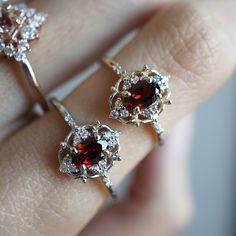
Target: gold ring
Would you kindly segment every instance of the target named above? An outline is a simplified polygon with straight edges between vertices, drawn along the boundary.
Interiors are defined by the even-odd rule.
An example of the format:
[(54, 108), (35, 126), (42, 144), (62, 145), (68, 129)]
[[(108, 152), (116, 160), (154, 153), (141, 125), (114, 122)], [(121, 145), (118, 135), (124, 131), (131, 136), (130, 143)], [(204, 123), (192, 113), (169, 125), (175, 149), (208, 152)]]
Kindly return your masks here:
[(119, 78), (117, 82), (111, 89), (112, 93), (109, 99), (110, 113), (110, 117), (119, 121), (125, 124), (133, 124), (140, 127), (140, 124), (151, 123), (157, 135), (159, 144), (163, 144), (163, 130), (160, 125), (158, 120), (159, 116), (162, 112), (167, 104), (171, 104), (170, 95), (171, 95), (168, 84), (170, 77), (169, 75), (164, 75), (160, 74), (157, 70), (150, 69), (146, 64), (142, 70), (137, 70), (130, 73), (123, 69), (121, 65), (113, 60), (108, 58), (103, 58), (102, 60), (108, 67), (112, 69)]

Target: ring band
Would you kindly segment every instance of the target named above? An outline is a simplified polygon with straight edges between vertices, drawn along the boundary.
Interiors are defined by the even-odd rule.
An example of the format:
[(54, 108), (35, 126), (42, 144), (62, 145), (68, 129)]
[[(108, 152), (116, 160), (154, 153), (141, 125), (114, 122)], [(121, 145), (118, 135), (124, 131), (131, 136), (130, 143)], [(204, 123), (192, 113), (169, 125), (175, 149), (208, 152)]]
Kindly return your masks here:
[(88, 181), (86, 180), (100, 177), (102, 181), (114, 199), (117, 195), (112, 183), (108, 176), (108, 172), (115, 162), (122, 160), (119, 154), (120, 150), (120, 146), (119, 139), (120, 133), (111, 129), (108, 125), (103, 125), (98, 121), (94, 124), (79, 126), (68, 111), (57, 99), (54, 98), (50, 100), (53, 105), (59, 112), (71, 130), (65, 139), (61, 144), (58, 154), (58, 158), (60, 166), (58, 171), (69, 175), (77, 179), (82, 179), (84, 183)]
[(110, 117), (119, 121), (125, 124), (133, 124), (137, 126), (147, 123), (151, 123), (157, 135), (159, 144), (163, 144), (164, 141), (163, 136), (164, 131), (161, 127), (158, 120), (159, 116), (162, 112), (167, 104), (171, 104), (170, 95), (171, 95), (168, 84), (170, 77), (169, 75), (161, 75), (158, 71), (150, 69), (146, 64), (142, 70), (137, 70), (130, 73), (123, 69), (121, 65), (113, 60), (108, 58), (103, 58), (102, 60), (104, 64), (108, 66), (119, 78), (117, 82), (111, 89), (112, 94), (109, 99), (110, 113)]
[(28, 82), (34, 93), (35, 97), (45, 112), (49, 110), (48, 104), (42, 92), (31, 65), (29, 61), (26, 56), (26, 52), (31, 49), (28, 42), (38, 38), (39, 36), (38, 30), (44, 22), (48, 16), (45, 13), (39, 12), (32, 8), (28, 8), (25, 4), (11, 4), (7, 1), (4, 1), (0, 7), (0, 53), (4, 54), (9, 58), (14, 58), (18, 62), (19, 62), (22, 69)]

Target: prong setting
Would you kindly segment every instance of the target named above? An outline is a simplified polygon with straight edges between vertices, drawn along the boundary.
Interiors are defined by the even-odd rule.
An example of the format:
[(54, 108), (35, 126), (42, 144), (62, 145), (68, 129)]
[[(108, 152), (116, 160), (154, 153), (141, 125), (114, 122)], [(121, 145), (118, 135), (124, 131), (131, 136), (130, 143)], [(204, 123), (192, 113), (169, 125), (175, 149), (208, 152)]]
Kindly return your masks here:
[[(122, 71), (125, 71), (120, 65), (112, 60), (107, 59), (103, 61), (119, 76), (119, 80), (117, 82), (112, 88), (112, 93), (109, 99), (109, 104), (111, 112), (110, 117), (119, 121), (125, 124), (133, 124), (139, 126), (142, 124), (149, 123), (156, 124), (160, 115), (164, 109), (166, 105), (172, 104), (172, 101), (170, 99), (170, 93), (168, 84), (170, 77), (169, 75), (161, 75), (157, 70), (151, 70), (146, 64), (141, 71), (137, 70), (130, 73), (126, 72), (124, 77), (122, 74), (116, 72), (111, 65), (116, 65), (116, 69), (117, 68)], [(136, 106), (133, 106), (131, 102), (135, 102), (140, 99), (140, 96), (143, 96), (143, 103), (139, 102)], [(142, 91), (142, 85), (144, 88), (144, 85), (148, 87), (147, 89), (143, 89), (143, 93), (136, 95), (133, 91)], [(155, 130), (159, 138), (161, 133), (158, 133), (156, 129)], [(147, 95), (147, 90), (151, 95)]]

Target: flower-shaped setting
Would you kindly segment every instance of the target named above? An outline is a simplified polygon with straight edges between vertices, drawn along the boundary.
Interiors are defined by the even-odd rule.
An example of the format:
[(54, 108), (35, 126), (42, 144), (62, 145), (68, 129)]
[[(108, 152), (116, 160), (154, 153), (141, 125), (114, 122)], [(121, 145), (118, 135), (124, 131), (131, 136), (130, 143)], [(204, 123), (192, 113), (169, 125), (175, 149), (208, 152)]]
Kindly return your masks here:
[(26, 58), (26, 51), (30, 50), (29, 41), (39, 38), (39, 34), (38, 30), (47, 18), (47, 14), (41, 12), (37, 12), (36, 9), (29, 8), (24, 4), (9, 4), (8, 1), (4, 1), (0, 6), (0, 53), (4, 54), (10, 58), (14, 58), (18, 61), (24, 61)]
[(162, 136), (163, 130), (160, 125), (158, 121), (159, 116), (164, 109), (167, 104), (171, 104), (170, 95), (171, 95), (168, 84), (170, 76), (166, 75), (161, 75), (158, 71), (150, 69), (146, 64), (142, 70), (138, 70), (131, 73), (129, 73), (125, 70), (117, 63), (112, 60), (104, 58), (105, 64), (109, 66), (119, 77), (118, 81), (111, 89), (112, 93), (109, 99), (110, 113), (110, 117), (119, 121), (126, 124), (130, 123), (139, 126), (145, 123), (152, 123), (153, 127), (157, 134), (159, 139), (159, 143), (162, 143)]
[[(120, 133), (111, 129), (109, 126), (103, 125), (97, 120), (97, 123), (92, 125), (86, 125), (82, 126), (72, 125), (72, 130), (66, 138), (61, 144), (58, 156), (60, 165), (59, 171), (63, 173), (67, 174), (76, 178), (81, 178), (85, 183), (89, 178), (93, 178), (102, 177), (103, 181), (108, 188), (112, 187), (112, 184), (107, 175), (108, 170), (114, 165), (115, 161), (120, 161), (121, 159), (119, 155), (120, 150), (120, 146), (119, 139)], [(68, 118), (65, 122), (70, 122)]]

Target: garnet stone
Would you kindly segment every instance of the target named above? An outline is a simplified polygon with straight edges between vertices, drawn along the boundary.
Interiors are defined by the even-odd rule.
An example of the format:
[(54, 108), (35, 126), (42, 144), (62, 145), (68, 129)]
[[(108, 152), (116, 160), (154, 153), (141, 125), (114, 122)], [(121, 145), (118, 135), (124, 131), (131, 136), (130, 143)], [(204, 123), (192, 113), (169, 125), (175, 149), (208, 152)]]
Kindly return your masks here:
[(157, 85), (152, 83), (149, 83), (145, 80), (140, 80), (135, 84), (128, 90), (131, 94), (131, 96), (127, 97), (126, 96), (123, 100), (125, 107), (126, 107), (131, 110), (138, 106), (140, 109), (144, 109), (148, 107), (156, 101), (157, 99), (156, 91)]
[(102, 158), (102, 153), (105, 148), (106, 150), (107, 144), (107, 142), (103, 140), (95, 140), (95, 138), (90, 138), (79, 144), (76, 147), (78, 153), (72, 157), (72, 163), (75, 164), (78, 169), (83, 164), (88, 168), (89, 168), (94, 165), (98, 164), (98, 163)]

